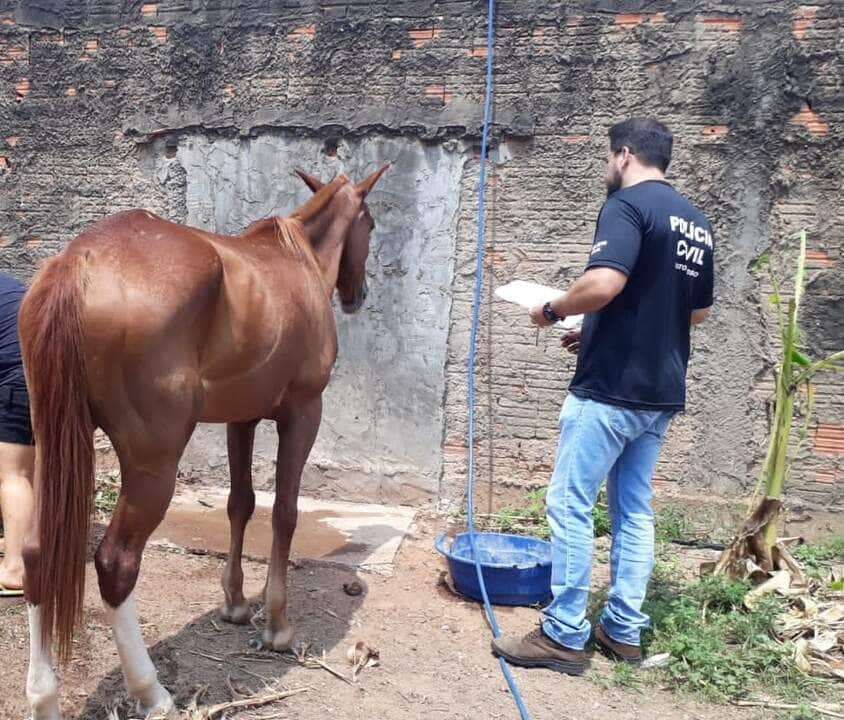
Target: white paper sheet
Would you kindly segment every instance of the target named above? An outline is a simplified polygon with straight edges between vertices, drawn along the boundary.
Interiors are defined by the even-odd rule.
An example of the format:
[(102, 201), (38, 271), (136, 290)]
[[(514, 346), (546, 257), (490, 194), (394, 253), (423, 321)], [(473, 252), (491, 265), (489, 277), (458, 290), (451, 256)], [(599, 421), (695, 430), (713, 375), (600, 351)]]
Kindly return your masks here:
[[(531, 282), (516, 280), (495, 289), (495, 295), (502, 300), (519, 305), (524, 308), (529, 309), (537, 305), (543, 304), (563, 296), (565, 293), (555, 288)], [(566, 329), (570, 329), (579, 326), (583, 319), (582, 315), (568, 316), (556, 325)]]

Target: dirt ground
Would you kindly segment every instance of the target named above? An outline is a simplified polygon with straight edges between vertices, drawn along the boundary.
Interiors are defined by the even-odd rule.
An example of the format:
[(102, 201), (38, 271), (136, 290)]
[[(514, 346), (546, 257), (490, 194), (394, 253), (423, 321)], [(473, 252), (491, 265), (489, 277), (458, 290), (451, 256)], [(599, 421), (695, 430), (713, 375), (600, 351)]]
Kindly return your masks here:
[[(260, 708), (228, 713), (229, 720), (268, 718), (367, 718), (391, 720), (400, 718), (465, 719), (519, 718), (497, 663), (489, 652), (489, 633), (479, 605), (457, 598), (438, 582), (445, 564), (431, 546), (444, 521), (434, 517), (419, 518), (399, 551), (392, 576), (362, 573), (327, 563), (308, 561), (290, 567), (291, 617), (298, 630), (298, 638), (312, 643), (312, 651), (325, 652), (325, 662), (348, 675), (347, 648), (362, 639), (380, 651), (380, 666), (364, 669), (353, 687), (323, 670), (301, 667), (291, 658), (258, 651), (249, 644), (260, 637), (255, 627), (222, 623), (216, 609), (221, 597), (219, 582), (223, 561), (217, 557), (182, 554), (158, 548), (147, 549), (136, 594), (144, 632), (163, 683), (173, 692), (179, 707), (185, 708), (198, 688), (207, 686), (206, 703), (232, 700), (232, 690), (259, 690), (263, 678), (280, 680), (286, 689), (309, 688), (306, 692)], [(594, 657), (589, 677), (573, 678), (542, 670), (514, 670), (532, 717), (538, 720), (602, 720), (613, 717), (655, 720), (756, 720), (771, 716), (771, 711), (747, 711), (732, 707), (704, 705), (655, 688), (644, 691), (609, 688), (599, 682), (610, 670), (605, 659)], [(104, 719), (115, 705), (120, 719), (137, 717), (124, 693), (116, 651), (100, 605), (93, 566), (89, 562), (85, 633), (79, 637), (73, 662), (61, 672), (61, 699), (66, 718)], [(0, 719), (26, 718), (24, 690), (28, 641), (26, 614), (22, 601), (0, 600), (0, 655), (3, 664), (0, 685)], [(504, 631), (525, 632), (536, 623), (536, 611), (521, 608), (497, 611)], [(253, 594), (256, 609), (267, 565), (249, 560), (244, 566), (246, 588)], [(347, 595), (341, 586), (357, 577), (365, 591), (354, 598)], [(594, 579), (599, 584), (606, 580), (606, 567), (598, 566)]]

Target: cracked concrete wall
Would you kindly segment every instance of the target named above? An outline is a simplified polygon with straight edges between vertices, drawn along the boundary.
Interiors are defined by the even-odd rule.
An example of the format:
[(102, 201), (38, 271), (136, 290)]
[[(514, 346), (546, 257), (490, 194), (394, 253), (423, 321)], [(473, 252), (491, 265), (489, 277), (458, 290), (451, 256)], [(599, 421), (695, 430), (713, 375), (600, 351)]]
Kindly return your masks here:
[[(354, 316), (337, 313), (339, 352), (332, 379), (324, 397), (324, 418), (303, 484), (306, 492), (326, 496), (408, 502), (426, 500), (436, 495), (441, 470), (444, 376), (457, 215), (459, 198), (455, 191), (466, 155), (458, 142), (425, 145), (414, 139), (376, 137), (338, 142), (326, 156), (323, 142), (286, 133), (264, 133), (255, 138), (210, 139), (201, 134), (186, 136), (170, 158), (162, 142), (148, 149), (155, 181), (170, 187), (173, 207), (183, 202), (187, 223), (231, 235), (258, 218), (289, 212), (306, 201), (311, 193), (290, 169), (306, 162), (309, 171), (326, 180), (341, 172), (359, 180), (388, 160), (393, 165), (366, 201), (376, 222), (367, 269), (370, 295), (363, 309)], [(200, 426), (188, 447), (181, 465), (183, 473), (220, 479), (226, 478), (225, 429), (221, 426)], [(270, 484), (274, 468), (276, 437), (272, 424), (263, 422), (256, 433), (254, 475), (258, 484)]]
[[(425, 231), (409, 239), (408, 274), (398, 278), (374, 263), (371, 272), (384, 274), (377, 312), (342, 337), (333, 425), (327, 425), (307, 481), (311, 487), (349, 497), (458, 500), (465, 481), (465, 367), (474, 262), (474, 226), (485, 55), (484, 5), (470, 0), (344, 1), (209, 0), (184, 4), (109, 0), (77, 4), (0, 0), (0, 205), (1, 266), (27, 278), (38, 259), (57, 250), (87, 223), (125, 207), (142, 206), (175, 219), (229, 229), (271, 207), (286, 210), (304, 196), (287, 178), (270, 184), (257, 171), (275, 173), (270, 153), (292, 153), (309, 169), (361, 171), (393, 152), (416, 158), (381, 181), (381, 212), (408, 212)], [(766, 286), (748, 268), (760, 251), (793, 248), (793, 232), (804, 225), (810, 232), (811, 295), (806, 308), (807, 337), (814, 348), (842, 347), (842, 147), (841, 36), (838, 3), (679, 0), (663, 8), (646, 0), (504, 1), (497, 3), (495, 97), (478, 387), (479, 506), (491, 508), (547, 481), (554, 450), (557, 413), (572, 366), (551, 334), (537, 334), (491, 298), (493, 285), (516, 277), (566, 285), (581, 271), (602, 197), (606, 127), (631, 113), (659, 115), (676, 133), (676, 152), (669, 178), (708, 212), (719, 234), (717, 305), (712, 320), (695, 333), (688, 413), (676, 421), (658, 471), (657, 491), (735, 500), (749, 492), (762, 458), (775, 332), (766, 307)], [(792, 503), (841, 509), (844, 495), (844, 387), (841, 378), (823, 377), (817, 382), (816, 418), (791, 480)], [(413, 260), (423, 266), (430, 296), (423, 337), (399, 323), (414, 313)], [(219, 436), (211, 434), (194, 445), (188, 457), (198, 476), (221, 476)], [(433, 340), (421, 399), (407, 377), (426, 338)], [(367, 432), (346, 413), (341, 389), (382, 422)], [(389, 403), (377, 409), (367, 392), (389, 370)], [(265, 434), (258, 463), (262, 478), (272, 469), (271, 435)], [(389, 258), (397, 247), (386, 227), (378, 227), (377, 252)], [(420, 165), (437, 161), (439, 170), (414, 186)], [(396, 361), (368, 365), (370, 350)], [(447, 220), (431, 218), (447, 200)], [(342, 460), (330, 454), (332, 443), (345, 450)], [(414, 211), (421, 199), (435, 204)]]

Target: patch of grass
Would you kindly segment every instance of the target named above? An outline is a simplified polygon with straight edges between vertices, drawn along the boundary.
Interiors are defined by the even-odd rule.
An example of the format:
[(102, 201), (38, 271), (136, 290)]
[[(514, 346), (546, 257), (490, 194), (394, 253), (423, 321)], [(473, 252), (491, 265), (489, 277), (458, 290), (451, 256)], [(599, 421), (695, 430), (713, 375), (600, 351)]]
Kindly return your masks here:
[(630, 689), (639, 688), (643, 683), (642, 675), (635, 666), (625, 663), (615, 663), (612, 665), (613, 671), (613, 684), (618, 687), (622, 687)]
[(644, 686), (646, 677), (643, 673), (639, 672), (636, 667), (625, 663), (613, 663), (608, 673), (595, 673), (590, 676), (591, 680), (598, 685), (603, 688), (617, 687), (629, 690), (638, 690)]
[(774, 623), (784, 609), (779, 599), (772, 597), (759, 598), (752, 611), (745, 610), (741, 601), (750, 587), (749, 583), (732, 581), (721, 577), (707, 577), (684, 586), (656, 574), (644, 609), (652, 618), (652, 629), (643, 635), (643, 646), (649, 654), (671, 653), (671, 662), (657, 674), (676, 690), (698, 693), (711, 700), (722, 702), (747, 697), (760, 687), (769, 695), (792, 701), (812, 699), (824, 682), (803, 673), (793, 662), (793, 647), (774, 638)]
[(528, 535), (545, 539), (550, 538), (550, 529), (546, 518), (545, 503), (546, 487), (527, 491), (524, 505), (505, 508), (490, 516), (486, 520), (483, 526), (487, 529), (503, 532)]
[[(511, 533), (529, 535), (543, 539), (550, 539), (550, 529), (547, 518), (545, 501), (548, 488), (539, 488), (527, 492), (524, 504), (505, 508), (489, 516), (484, 523), (485, 529)], [(600, 537), (611, 534), (611, 524), (605, 490), (601, 489), (593, 513), (594, 537)]]
[(819, 720), (821, 716), (807, 704), (801, 704), (797, 709), (791, 710), (784, 714), (777, 716), (783, 720)]
[(602, 537), (611, 534), (611, 521), (605, 489), (601, 488), (596, 503), (593, 509), (593, 519), (594, 537)]
[[(479, 525), (490, 530), (529, 535), (546, 539), (550, 538), (550, 529), (547, 522), (545, 501), (548, 488), (539, 488), (527, 492), (523, 503), (505, 508), (479, 521)], [(687, 511), (673, 506), (667, 506), (655, 511), (655, 538), (658, 545), (695, 536), (695, 524)], [(593, 510), (593, 523), (594, 537), (610, 536), (612, 529), (606, 489), (602, 487)]]
[(844, 535), (835, 535), (816, 542), (803, 544), (790, 549), (792, 554), (800, 563), (807, 575), (817, 579), (823, 579), (827, 576), (830, 566), (835, 563), (844, 562)]
[(691, 531), (691, 524), (687, 513), (677, 508), (671, 506), (667, 506), (658, 510), (655, 514), (655, 538), (658, 543), (665, 543), (680, 539), (684, 539), (688, 537)]
[(119, 488), (114, 484), (108, 481), (104, 481), (99, 483), (95, 492), (94, 505), (96, 514), (101, 517), (107, 517), (111, 515), (116, 505), (119, 493)]

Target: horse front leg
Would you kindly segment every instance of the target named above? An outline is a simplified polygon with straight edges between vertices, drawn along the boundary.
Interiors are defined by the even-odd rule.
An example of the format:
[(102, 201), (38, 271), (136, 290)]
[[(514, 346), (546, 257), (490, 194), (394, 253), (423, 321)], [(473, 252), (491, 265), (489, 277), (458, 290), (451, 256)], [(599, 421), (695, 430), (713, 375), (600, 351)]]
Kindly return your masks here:
[(252, 461), (254, 437), (257, 420), (244, 423), (231, 423), (227, 425), (227, 439), (231, 486), (227, 507), (230, 524), (230, 548), (222, 579), (222, 585), (225, 597), (225, 603), (221, 611), (222, 618), (232, 623), (243, 624), (250, 619), (249, 608), (243, 593), (242, 551), (245, 528), (254, 511), (255, 503), (255, 496), (252, 485)]
[(276, 473), (276, 495), (272, 514), (273, 542), (267, 581), (265, 611), (267, 624), (264, 633), (264, 643), (276, 651), (289, 650), (295, 633), (287, 617), (288, 596), (287, 591), (287, 572), (291, 543), (297, 520), (297, 501), (302, 472), (317, 433), (321, 419), (322, 403), (321, 396), (297, 404), (289, 400), (277, 420), (279, 440)]

